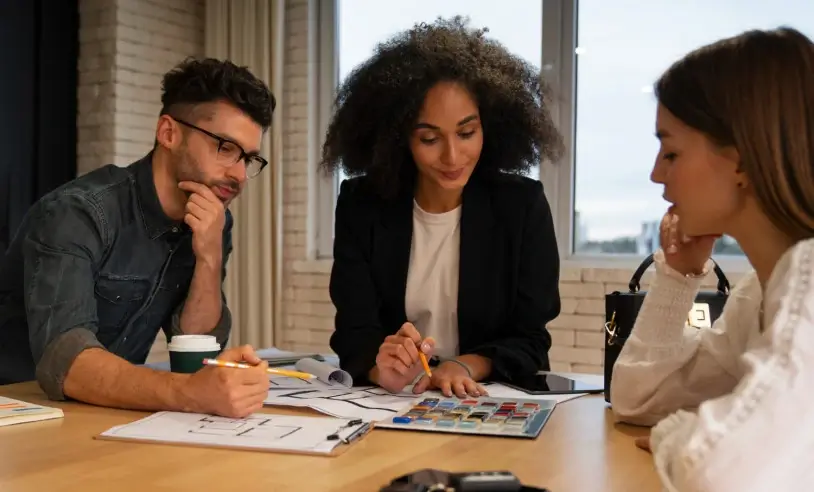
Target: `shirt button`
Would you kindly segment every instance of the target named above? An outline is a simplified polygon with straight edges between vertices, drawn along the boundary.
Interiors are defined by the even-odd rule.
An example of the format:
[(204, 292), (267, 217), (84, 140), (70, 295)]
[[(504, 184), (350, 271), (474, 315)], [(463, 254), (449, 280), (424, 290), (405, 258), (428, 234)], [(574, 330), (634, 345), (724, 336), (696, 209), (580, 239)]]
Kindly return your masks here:
[(123, 340), (123, 342), (126, 342), (127, 341), (127, 337), (124, 337)]
[(179, 227), (172, 227), (172, 231), (173, 233), (177, 233), (179, 229), (177, 228)]
[(121, 296), (117, 295), (116, 298), (116, 300), (120, 300), (121, 298)]

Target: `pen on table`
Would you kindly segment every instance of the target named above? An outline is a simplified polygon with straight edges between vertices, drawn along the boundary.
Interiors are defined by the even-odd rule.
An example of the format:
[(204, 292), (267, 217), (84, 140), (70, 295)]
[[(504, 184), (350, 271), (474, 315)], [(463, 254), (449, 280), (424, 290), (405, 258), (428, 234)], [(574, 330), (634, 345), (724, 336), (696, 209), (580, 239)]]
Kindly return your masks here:
[(366, 422), (348, 436), (341, 441), (345, 444), (349, 444), (353, 441), (365, 434), (367, 431), (371, 429), (371, 422)]
[[(270, 374), (292, 377), (302, 379), (311, 379), (316, 377), (315, 375), (308, 373), (275, 368), (268, 368), (267, 371)], [(212, 365), (221, 367), (242, 368), (249, 368), (253, 367), (252, 365), (232, 362), (215, 359), (203, 359), (203, 365)]]
[[(327, 440), (331, 441), (340, 439), (340, 433), (343, 429), (359, 425), (363, 423), (363, 419), (353, 419), (339, 427), (336, 431), (326, 437)], [(355, 431), (350, 434), (353, 435)]]

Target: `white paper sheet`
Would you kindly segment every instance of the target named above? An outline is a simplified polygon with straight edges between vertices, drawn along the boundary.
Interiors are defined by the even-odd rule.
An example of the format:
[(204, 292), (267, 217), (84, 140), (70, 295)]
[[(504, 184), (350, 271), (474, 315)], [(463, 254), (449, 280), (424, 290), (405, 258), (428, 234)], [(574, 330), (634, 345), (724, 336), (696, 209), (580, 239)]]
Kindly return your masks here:
[[(341, 440), (354, 433), (362, 424), (346, 427), (348, 420), (329, 417), (308, 417), (257, 413), (242, 419), (234, 419), (201, 414), (170, 412), (159, 412), (138, 421), (109, 429), (102, 436), (125, 438), (149, 442), (208, 445), (220, 447), (247, 448), (272, 451), (310, 452), (320, 454), (329, 454), (336, 446), (341, 445)], [(335, 433), (339, 436), (339, 440), (328, 440), (328, 436)]]

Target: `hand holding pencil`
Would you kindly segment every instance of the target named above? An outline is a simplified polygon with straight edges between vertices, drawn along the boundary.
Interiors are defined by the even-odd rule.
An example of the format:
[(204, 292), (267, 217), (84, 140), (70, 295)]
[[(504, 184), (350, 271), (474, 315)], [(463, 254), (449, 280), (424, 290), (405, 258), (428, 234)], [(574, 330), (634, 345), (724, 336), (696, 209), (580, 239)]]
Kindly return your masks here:
[(246, 345), (223, 351), (214, 362), (207, 363), (204, 368), (193, 374), (186, 375), (177, 395), (178, 403), (185, 411), (218, 415), (233, 418), (242, 418), (261, 409), (269, 391), (268, 363), (259, 358), (251, 346)]
[(421, 373), (432, 374), (426, 359), (432, 356), (435, 341), (430, 337), (423, 339), (413, 324), (408, 322), (403, 324), (397, 333), (386, 337), (380, 348), (376, 358), (377, 384), (392, 392), (398, 392), (413, 381)]

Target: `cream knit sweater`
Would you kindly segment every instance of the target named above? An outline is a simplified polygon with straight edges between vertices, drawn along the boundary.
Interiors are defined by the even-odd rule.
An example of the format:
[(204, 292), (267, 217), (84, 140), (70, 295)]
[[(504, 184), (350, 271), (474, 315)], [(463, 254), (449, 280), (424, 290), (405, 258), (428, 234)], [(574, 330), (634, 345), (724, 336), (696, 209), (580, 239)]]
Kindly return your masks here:
[(684, 323), (702, 281), (685, 278), (665, 264), (662, 251), (656, 254), (656, 274), (635, 325), (614, 367), (611, 404), (618, 421), (652, 426), (651, 443), (656, 468), (666, 491), (763, 492), (814, 491), (814, 278), (814, 239), (795, 244), (778, 262), (766, 287), (761, 334), (761, 286), (754, 272), (746, 275), (737, 283), (720, 318), (709, 328), (696, 329)]

